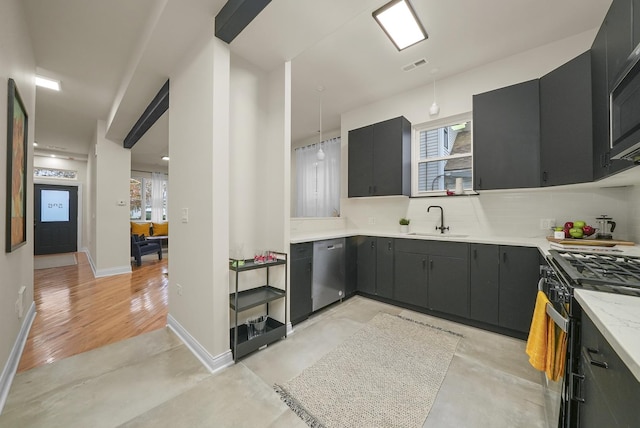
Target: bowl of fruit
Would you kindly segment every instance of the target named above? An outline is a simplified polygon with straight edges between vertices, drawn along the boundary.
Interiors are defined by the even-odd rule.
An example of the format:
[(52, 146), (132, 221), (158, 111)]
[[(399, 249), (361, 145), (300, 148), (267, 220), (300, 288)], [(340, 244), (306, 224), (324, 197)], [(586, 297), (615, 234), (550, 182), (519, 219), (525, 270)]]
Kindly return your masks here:
[(573, 222), (566, 222), (563, 227), (560, 226), (555, 228), (554, 231), (564, 231), (564, 238), (569, 238), (580, 239), (588, 237), (594, 234), (597, 229), (593, 227), (588, 225), (583, 221), (577, 221)]

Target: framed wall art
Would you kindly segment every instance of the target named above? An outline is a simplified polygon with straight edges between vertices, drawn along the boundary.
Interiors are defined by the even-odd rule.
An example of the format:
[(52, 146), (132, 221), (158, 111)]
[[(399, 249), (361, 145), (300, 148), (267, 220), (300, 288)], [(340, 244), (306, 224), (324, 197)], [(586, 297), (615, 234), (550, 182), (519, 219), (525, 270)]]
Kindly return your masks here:
[(27, 142), (28, 116), (14, 80), (10, 78), (8, 82), (7, 135), (7, 190), (6, 221), (6, 252), (12, 252), (26, 243), (26, 224), (27, 162)]

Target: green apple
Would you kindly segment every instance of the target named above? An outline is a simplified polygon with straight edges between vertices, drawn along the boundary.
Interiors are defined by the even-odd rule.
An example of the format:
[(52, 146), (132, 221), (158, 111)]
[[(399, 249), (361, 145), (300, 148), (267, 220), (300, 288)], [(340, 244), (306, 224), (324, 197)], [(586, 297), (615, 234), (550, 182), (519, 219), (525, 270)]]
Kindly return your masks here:
[(569, 230), (571, 237), (576, 238), (582, 238), (584, 234), (582, 229), (580, 228), (574, 227)]
[(576, 228), (582, 229), (587, 224), (583, 221), (575, 221), (573, 227)]

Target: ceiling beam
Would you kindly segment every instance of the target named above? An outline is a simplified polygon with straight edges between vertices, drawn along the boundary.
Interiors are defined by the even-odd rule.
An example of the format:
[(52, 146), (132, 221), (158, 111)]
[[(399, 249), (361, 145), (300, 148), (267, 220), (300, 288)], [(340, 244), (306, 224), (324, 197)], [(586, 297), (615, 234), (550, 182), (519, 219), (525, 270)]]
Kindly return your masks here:
[(222, 8), (215, 18), (215, 36), (229, 44), (230, 42), (246, 28), (253, 19), (269, 4), (271, 0), (229, 0)]
[(169, 81), (168, 79), (147, 107), (141, 116), (126, 136), (123, 142), (123, 147), (126, 148), (131, 149), (151, 127), (169, 108)]

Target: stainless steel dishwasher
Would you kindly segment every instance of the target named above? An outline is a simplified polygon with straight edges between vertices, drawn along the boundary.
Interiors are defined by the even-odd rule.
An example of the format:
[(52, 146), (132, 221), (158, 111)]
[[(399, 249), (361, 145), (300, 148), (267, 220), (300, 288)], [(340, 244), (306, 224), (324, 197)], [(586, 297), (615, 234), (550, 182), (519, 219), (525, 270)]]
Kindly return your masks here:
[(322, 308), (343, 298), (345, 291), (345, 238), (339, 238), (314, 242), (313, 255), (312, 294), (312, 312)]

